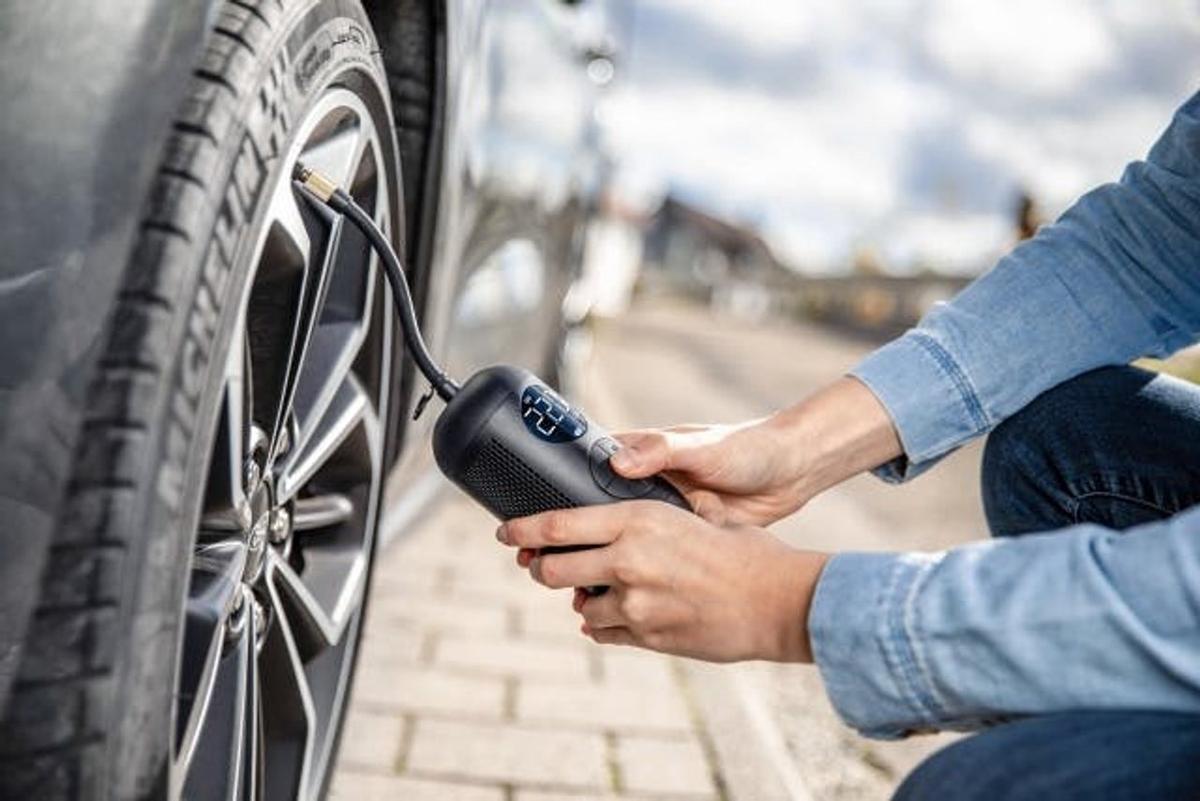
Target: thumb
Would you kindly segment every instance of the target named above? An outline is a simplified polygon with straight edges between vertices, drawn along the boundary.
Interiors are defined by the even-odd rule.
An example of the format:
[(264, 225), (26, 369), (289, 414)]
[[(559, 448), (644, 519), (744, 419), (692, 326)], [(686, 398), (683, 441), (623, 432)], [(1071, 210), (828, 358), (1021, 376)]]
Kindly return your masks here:
[(728, 521), (729, 515), (725, 505), (718, 494), (707, 490), (697, 490), (687, 494), (688, 499), (697, 515), (715, 525), (724, 526)]
[(670, 468), (671, 450), (668, 439), (662, 432), (652, 431), (636, 431), (617, 434), (613, 436), (622, 446), (611, 458), (610, 462), (615, 471), (628, 478), (644, 478), (658, 473)]

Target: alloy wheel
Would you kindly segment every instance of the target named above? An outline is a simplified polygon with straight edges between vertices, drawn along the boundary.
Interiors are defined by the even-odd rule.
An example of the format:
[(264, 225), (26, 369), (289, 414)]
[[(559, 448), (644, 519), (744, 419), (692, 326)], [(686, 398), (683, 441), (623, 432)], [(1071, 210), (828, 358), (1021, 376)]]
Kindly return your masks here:
[(194, 800), (312, 799), (320, 792), (338, 730), (364, 601), (383, 477), (384, 427), (392, 337), (389, 299), (373, 254), (361, 234), (292, 184), (290, 167), (298, 159), (336, 179), (386, 230), (395, 201), (384, 164), (388, 153), (370, 112), (356, 93), (336, 87), (326, 91), (296, 128), (298, 133), (271, 192), (253, 256), (253, 270), (228, 350), (217, 433), (204, 492), (203, 510), (193, 550), (178, 675), (171, 788), (172, 797)]

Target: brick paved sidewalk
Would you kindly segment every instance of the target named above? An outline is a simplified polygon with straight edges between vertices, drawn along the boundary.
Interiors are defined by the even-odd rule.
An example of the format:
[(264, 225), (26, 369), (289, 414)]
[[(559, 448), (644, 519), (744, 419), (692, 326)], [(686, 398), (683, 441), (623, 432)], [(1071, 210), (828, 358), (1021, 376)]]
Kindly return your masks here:
[(686, 672), (671, 658), (628, 649), (596, 646), (578, 633), (578, 619), (570, 610), (570, 592), (552, 592), (533, 584), (492, 537), (495, 522), (457, 495), (448, 495), (419, 530), (380, 554), (364, 636), (363, 649), (331, 797), (337, 801), (583, 801), (619, 798), (704, 800), (724, 797), (711, 746), (690, 698)]

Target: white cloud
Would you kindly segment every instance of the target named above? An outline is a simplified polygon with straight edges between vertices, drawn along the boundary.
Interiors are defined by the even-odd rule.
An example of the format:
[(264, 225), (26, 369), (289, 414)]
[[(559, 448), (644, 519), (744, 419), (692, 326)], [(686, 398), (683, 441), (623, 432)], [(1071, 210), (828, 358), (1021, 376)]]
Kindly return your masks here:
[(737, 4), (737, 8), (731, 8), (731, 4), (706, 0), (673, 0), (665, 4), (683, 13), (696, 15), (748, 45), (762, 47), (789, 47), (809, 37), (817, 20), (812, 5), (800, 2), (778, 3), (747, 2)]
[(928, 17), (929, 25), (925, 33), (931, 52), (950, 73), (962, 78), (1031, 94), (1054, 95), (1076, 87), (1092, 73), (1108, 65), (1114, 44), (1105, 22), (1097, 12), (1096, 3), (1085, 0), (1058, 0), (1048, 3), (1041, 0), (974, 0), (968, 3), (943, 0)]

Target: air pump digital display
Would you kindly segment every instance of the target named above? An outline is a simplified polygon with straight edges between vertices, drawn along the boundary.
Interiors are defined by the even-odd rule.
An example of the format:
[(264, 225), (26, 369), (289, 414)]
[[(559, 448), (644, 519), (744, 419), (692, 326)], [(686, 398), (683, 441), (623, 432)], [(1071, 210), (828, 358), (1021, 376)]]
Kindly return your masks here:
[(521, 408), (522, 418), (528, 430), (536, 436), (548, 442), (559, 443), (571, 441), (583, 435), (587, 429), (587, 422), (583, 415), (566, 404), (562, 398), (544, 385), (532, 384), (524, 390), (521, 397)]

